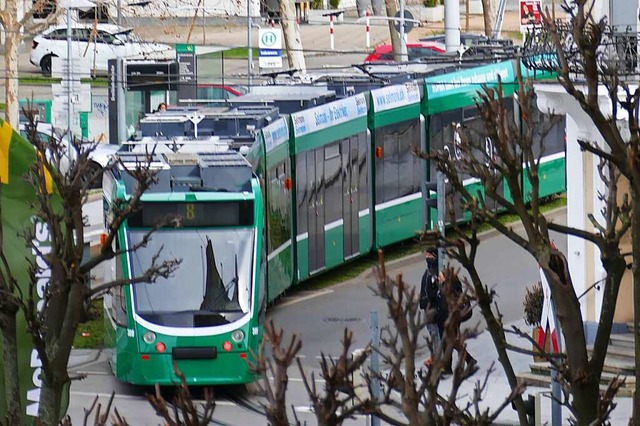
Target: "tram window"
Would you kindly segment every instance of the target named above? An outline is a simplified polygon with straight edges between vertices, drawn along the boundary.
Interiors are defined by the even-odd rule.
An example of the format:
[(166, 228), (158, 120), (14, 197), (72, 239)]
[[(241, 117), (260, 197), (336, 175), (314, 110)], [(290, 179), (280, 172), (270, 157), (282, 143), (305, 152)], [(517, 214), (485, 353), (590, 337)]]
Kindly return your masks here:
[(375, 141), (376, 146), (382, 148), (382, 159), (376, 159), (376, 189), (377, 203), (385, 202), (420, 191), (420, 160), (412, 152), (412, 147), (420, 147), (420, 123), (417, 119), (386, 126), (376, 129)]
[(388, 201), (399, 197), (399, 184), (398, 180), (400, 160), (399, 159), (399, 143), (398, 134), (396, 132), (386, 135), (383, 144), (383, 166), (385, 173), (383, 184), (384, 191), (383, 200)]
[[(431, 152), (441, 151), (446, 147), (451, 151), (454, 140), (454, 126), (462, 121), (462, 112), (461, 108), (456, 110), (448, 111), (431, 116), (429, 120), (429, 148)], [(435, 163), (431, 161), (431, 175), (433, 179), (435, 176)]]
[(369, 152), (366, 133), (360, 133), (358, 136), (358, 148), (359, 156), (358, 160), (359, 182), (359, 207), (361, 210), (368, 207), (368, 200), (367, 195), (369, 191), (365, 188), (368, 188), (368, 166), (369, 162), (368, 160)]
[(475, 105), (473, 106), (467, 107), (463, 109), (463, 121), (466, 121), (478, 117), (479, 113), (479, 112), (476, 106)]
[(268, 172), (269, 196), (267, 203), (269, 236), (268, 249), (270, 254), (289, 239), (290, 233), (289, 201), (288, 196), (289, 192), (285, 187), (285, 181), (289, 175), (288, 164), (288, 159), (269, 169)]
[(306, 153), (296, 155), (296, 189), (297, 219), (297, 231), (299, 235), (308, 231), (308, 227), (307, 219), (308, 220), (307, 214), (309, 199), (309, 194), (307, 191), (307, 176)]
[[(109, 313), (117, 325), (122, 326), (126, 326), (127, 321), (126, 308), (126, 303), (123, 286), (116, 286), (110, 290), (112, 303), (109, 307)], [(122, 255), (119, 255), (114, 259), (115, 263), (115, 267), (116, 279), (122, 279)]]
[(400, 128), (398, 138), (398, 160), (399, 166), (398, 171), (399, 197), (412, 194), (420, 191), (420, 182), (419, 163), (421, 160), (413, 154), (412, 149), (414, 146), (420, 147), (420, 131), (416, 121), (415, 124), (406, 125)]
[(324, 167), (325, 207), (325, 225), (342, 218), (342, 169), (341, 165), (342, 161), (340, 154), (340, 147), (342, 140), (324, 148)]
[(428, 123), (428, 133), (429, 131), (428, 145), (430, 152), (434, 152), (436, 150), (442, 148), (436, 142), (438, 136), (442, 131), (443, 127), (442, 116), (441, 114), (437, 114), (430, 117)]

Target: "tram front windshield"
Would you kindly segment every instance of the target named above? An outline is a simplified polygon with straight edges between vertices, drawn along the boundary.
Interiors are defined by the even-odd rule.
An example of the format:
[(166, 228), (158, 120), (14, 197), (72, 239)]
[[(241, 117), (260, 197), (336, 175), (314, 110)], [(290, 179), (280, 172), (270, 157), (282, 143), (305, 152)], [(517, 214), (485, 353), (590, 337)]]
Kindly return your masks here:
[[(141, 283), (133, 285), (135, 309), (138, 315), (147, 321), (160, 325), (174, 327), (207, 327), (226, 324), (242, 317), (250, 311), (253, 261), (254, 231), (250, 228), (226, 228), (224, 229), (164, 229), (154, 233), (146, 246), (130, 254), (131, 273), (133, 277), (140, 276), (152, 265), (153, 257), (161, 250), (156, 265), (167, 259), (181, 259), (182, 261), (175, 272), (168, 278), (159, 278), (153, 283)], [(129, 247), (134, 247), (141, 242), (148, 230), (133, 230), (128, 231)]]

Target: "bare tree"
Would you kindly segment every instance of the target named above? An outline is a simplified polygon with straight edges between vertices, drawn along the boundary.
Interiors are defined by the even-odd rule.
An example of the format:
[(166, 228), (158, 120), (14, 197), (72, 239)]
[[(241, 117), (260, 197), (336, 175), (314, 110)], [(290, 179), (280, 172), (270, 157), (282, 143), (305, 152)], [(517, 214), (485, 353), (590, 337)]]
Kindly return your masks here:
[[(283, 329), (277, 329), (271, 320), (265, 327), (264, 338), (260, 346), (258, 354), (252, 354), (255, 362), (248, 361), (250, 369), (260, 376), (259, 387), (266, 397), (265, 414), (269, 423), (274, 426), (288, 426), (290, 423), (288, 419), (286, 400), (286, 392), (288, 384), (288, 377), (287, 370), (302, 347), (302, 343), (294, 333), (287, 347), (283, 344)], [(271, 359), (265, 353), (268, 342), (271, 347)], [(270, 382), (268, 373), (274, 378), (274, 386)], [(297, 418), (294, 424), (299, 425)]]
[[(474, 295), (466, 290), (457, 295), (451, 286), (458, 273), (449, 267), (444, 271), (446, 279), (441, 290), (448, 304), (448, 316), (445, 322), (442, 344), (437, 347), (424, 333), (428, 318), (420, 312), (414, 286), (406, 285), (400, 273), (394, 280), (387, 275), (383, 257), (380, 251), (379, 264), (375, 271), (376, 281), (374, 292), (386, 301), (391, 325), (383, 330), (381, 338), (381, 355), (386, 365), (390, 366), (390, 374), (386, 378), (379, 376), (387, 384), (383, 402), (399, 408), (408, 422), (390, 416), (378, 406), (375, 414), (388, 423), (396, 425), (438, 425), (465, 424), (488, 425), (493, 424), (500, 413), (522, 393), (523, 388), (517, 385), (494, 412), (478, 409), (482, 394), (487, 389), (487, 379), (493, 370), (493, 366), (489, 369), (485, 379), (476, 381), (474, 394), (466, 403), (459, 400), (460, 386), (478, 371), (478, 366), (465, 363), (466, 340), (475, 336), (477, 332), (474, 328), (458, 333), (465, 312), (461, 302), (465, 299), (474, 300)], [(458, 351), (458, 358), (453, 369), (452, 384), (448, 395), (438, 390), (443, 379), (444, 365), (450, 365), (454, 348)], [(427, 346), (432, 354), (431, 366), (420, 368), (416, 366), (415, 361), (419, 350)], [(393, 399), (393, 388), (399, 393), (399, 403)]]
[[(603, 155), (599, 170), (601, 179), (607, 184), (607, 193), (600, 195), (605, 205), (600, 223), (591, 213), (588, 217), (597, 229), (592, 233), (547, 221), (540, 210), (539, 181), (538, 169), (545, 150), (544, 143), (549, 126), (535, 119), (535, 95), (531, 82), (525, 83), (519, 75), (517, 105), (523, 118), (521, 125), (515, 122), (500, 84), (496, 90), (486, 87), (480, 92), (477, 106), (482, 124), (481, 130), (462, 128), (460, 142), (455, 148), (457, 155), (452, 156), (446, 151), (422, 155), (437, 162), (437, 167), (444, 172), (451, 188), (450, 212), (455, 200), (478, 221), (487, 223), (532, 255), (540, 266), (550, 286), (565, 344), (566, 357), (560, 360), (548, 357), (568, 386), (570, 397), (563, 400), (575, 418), (576, 424), (599, 424), (607, 419), (610, 407), (600, 395), (600, 380), (612, 325), (618, 291), (626, 263), (620, 248), (620, 240), (630, 226), (630, 206), (626, 199), (618, 203), (617, 185), (620, 172), (616, 165)], [(575, 292), (564, 255), (552, 245), (550, 230), (585, 239), (599, 248), (607, 277), (604, 283), (604, 297), (592, 358), (588, 357), (583, 323), (578, 296)], [(496, 347), (520, 350), (506, 344), (498, 316), (491, 313), (486, 298), (489, 293), (483, 287), (473, 265), (474, 252), (477, 248), (477, 238), (473, 235), (467, 241), (472, 251), (471, 256), (465, 254), (461, 247), (453, 254), (469, 272)], [(493, 206), (494, 202), (500, 208), (517, 215), (523, 224), (524, 236), (501, 223)], [(478, 179), (485, 193), (470, 191), (462, 182), (467, 177)], [(498, 350), (512, 387), (514, 380), (503, 350)], [(521, 183), (525, 177), (530, 182), (531, 190), (525, 194)], [(493, 150), (486, 150), (487, 137), (492, 142)]]
[(18, 88), (19, 84), (18, 65), (19, 47), (24, 39), (47, 28), (56, 21), (62, 11), (58, 6), (46, 19), (37, 23), (32, 20), (34, 13), (42, 11), (49, 2), (45, 0), (39, 0), (20, 17), (18, 13), (19, 0), (6, 0), (1, 3), (0, 10), (0, 27), (4, 30), (5, 38), (4, 46), (5, 82), (5, 120), (13, 126), (17, 126), (19, 118), (19, 109)]
[[(17, 352), (15, 345), (15, 316), (18, 310), (24, 314), (29, 332), (41, 364), (42, 387), (39, 391), (38, 415), (44, 424), (55, 424), (60, 420), (63, 396), (70, 382), (67, 367), (74, 336), (92, 301), (114, 287), (141, 282), (153, 282), (159, 278), (170, 276), (180, 263), (177, 259), (162, 260), (160, 252), (156, 253), (151, 266), (139, 276), (132, 279), (108, 282), (92, 288), (88, 286), (87, 278), (93, 269), (105, 261), (140, 248), (148, 242), (153, 231), (165, 223), (161, 223), (144, 237), (142, 242), (131, 248), (114, 250), (112, 243), (121, 224), (139, 208), (140, 197), (148, 187), (155, 182), (155, 174), (150, 169), (150, 160), (127, 171), (137, 181), (137, 187), (131, 198), (116, 205), (113, 212), (113, 218), (106, 230), (107, 236), (98, 253), (83, 261), (85, 241), (84, 230), (87, 221), (81, 210), (92, 184), (103, 171), (92, 170), (89, 156), (96, 145), (87, 146), (72, 138), (61, 140), (52, 137), (42, 141), (36, 130), (33, 115), (29, 115), (28, 136), (36, 151), (35, 159), (26, 177), (35, 191), (34, 211), (36, 224), (23, 232), (22, 237), (36, 258), (31, 263), (27, 290), (17, 286), (4, 252), (0, 253), (3, 268), (0, 278), (1, 299), (10, 302), (0, 306), (0, 318), (2, 322), (3, 349), (13, 364), (13, 354)], [(17, 375), (4, 375), (9, 397), (20, 391)], [(10, 418), (21, 419), (20, 397), (9, 401)]]
[(368, 358), (370, 348), (368, 347), (353, 357), (351, 350), (354, 335), (346, 328), (343, 335), (341, 351), (336, 361), (322, 353), (320, 363), (321, 370), (320, 374), (325, 382), (323, 393), (317, 390), (315, 376), (312, 372), (309, 378), (303, 368), (299, 358), (297, 360), (298, 366), (303, 379), (304, 386), (311, 400), (311, 405), (316, 415), (318, 425), (325, 426), (340, 425), (347, 419), (352, 418), (356, 413), (365, 412), (375, 404), (369, 397), (360, 398), (361, 393), (353, 379), (355, 374), (359, 374), (361, 369)]
[[(607, 27), (607, 17), (595, 21), (592, 11), (595, 3), (587, 0), (573, 0), (562, 5), (569, 18), (568, 25), (554, 20), (548, 11), (542, 14), (543, 24), (541, 35), (536, 37), (543, 49), (554, 55), (555, 60), (546, 62), (542, 65), (558, 73), (558, 81), (591, 119), (605, 145), (587, 141), (578, 141), (582, 150), (591, 153), (602, 160), (601, 173), (603, 168), (611, 169), (605, 181), (609, 193), (616, 190), (620, 176), (628, 182), (628, 193), (619, 194), (624, 208), (622, 231), (630, 231), (633, 288), (634, 294), (640, 294), (640, 270), (637, 266), (640, 259), (640, 159), (638, 155), (640, 148), (640, 125), (638, 112), (640, 108), (640, 87), (628, 83), (628, 77), (636, 77), (637, 69), (633, 65), (637, 58), (635, 42), (616, 29)], [(622, 255), (610, 256), (609, 252), (603, 250), (601, 259), (607, 274), (603, 309), (615, 310), (617, 290), (619, 286), (618, 277), (622, 275), (622, 267), (627, 264)], [(635, 364), (634, 421), (639, 424), (640, 409), (640, 298), (634, 298), (635, 352)], [(595, 344), (605, 344), (611, 328), (605, 327), (597, 334)], [(604, 353), (594, 354), (591, 362), (600, 365), (604, 362)], [(619, 240), (606, 238), (602, 245), (619, 245)], [(612, 201), (607, 203), (607, 216), (617, 215), (617, 211), (611, 209)], [(598, 100), (603, 92), (609, 98), (606, 105), (602, 105)], [(606, 234), (601, 225), (595, 225), (605, 237), (614, 232), (608, 228)], [(632, 50), (625, 51), (626, 43), (631, 43)], [(605, 324), (601, 317), (600, 326)]]
[(209, 425), (213, 419), (213, 414), (216, 406), (212, 388), (204, 388), (204, 402), (201, 404), (202, 412), (198, 412), (198, 407), (194, 403), (183, 373), (179, 370), (174, 361), (174, 370), (177, 376), (180, 378), (181, 384), (176, 387), (176, 393), (171, 404), (166, 401), (161, 393), (159, 384), (155, 386), (155, 395), (147, 395), (147, 398), (156, 411), (157, 415), (164, 420), (164, 425), (171, 426), (202, 426)]
[[(465, 363), (465, 340), (475, 334), (473, 330), (457, 333), (465, 312), (461, 308), (461, 300), (473, 296), (467, 292), (457, 295), (449, 289), (456, 272), (448, 269), (448, 279), (443, 291), (449, 303), (449, 314), (445, 327), (445, 343), (436, 349), (426, 335), (426, 316), (420, 311), (415, 289), (403, 281), (401, 274), (395, 280), (387, 276), (383, 257), (381, 252), (379, 266), (375, 269), (376, 283), (371, 289), (386, 302), (391, 325), (382, 330), (380, 349), (368, 347), (356, 354), (351, 354), (352, 333), (345, 329), (340, 352), (336, 360), (321, 354), (320, 378), (324, 380), (323, 390), (317, 389), (315, 374), (307, 375), (301, 363), (297, 361), (318, 425), (337, 426), (356, 414), (374, 415), (391, 425), (435, 425), (468, 424), (491, 425), (502, 410), (521, 394), (522, 388), (516, 387), (499, 408), (493, 412), (478, 409), (481, 396), (486, 390), (491, 368), (485, 378), (477, 381), (473, 395), (467, 402), (460, 403), (460, 386), (477, 372), (477, 366)], [(289, 425), (286, 398), (288, 371), (302, 345), (296, 334), (287, 346), (284, 342), (282, 329), (277, 330), (271, 322), (265, 328), (265, 340), (255, 363), (250, 364), (253, 370), (262, 375), (261, 382), (267, 401), (265, 405), (269, 423), (275, 425)], [(437, 390), (443, 378), (444, 364), (451, 362), (454, 346), (461, 352), (453, 370), (452, 385), (449, 394), (443, 394)], [(370, 370), (364, 366), (374, 349), (380, 355), (385, 366), (384, 372)], [(418, 352), (429, 346), (434, 362), (429, 366), (415, 365)], [(267, 341), (271, 344), (273, 363), (264, 350)], [(363, 378), (363, 385), (354, 379), (359, 375)], [(273, 385), (265, 374), (273, 375)], [(377, 383), (381, 385), (381, 393), (377, 395)], [(301, 424), (296, 417), (294, 424)]]

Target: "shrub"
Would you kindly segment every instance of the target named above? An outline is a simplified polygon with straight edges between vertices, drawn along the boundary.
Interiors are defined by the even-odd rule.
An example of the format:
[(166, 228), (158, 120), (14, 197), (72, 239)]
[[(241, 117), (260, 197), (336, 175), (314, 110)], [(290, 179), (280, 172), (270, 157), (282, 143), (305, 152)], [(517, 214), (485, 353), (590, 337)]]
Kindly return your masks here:
[(439, 3), (439, 1), (437, 0), (423, 0), (423, 5), (426, 7), (434, 7), (438, 5)]
[(337, 9), (339, 7), (340, 1), (341, 0), (329, 0), (330, 7), (333, 9)]

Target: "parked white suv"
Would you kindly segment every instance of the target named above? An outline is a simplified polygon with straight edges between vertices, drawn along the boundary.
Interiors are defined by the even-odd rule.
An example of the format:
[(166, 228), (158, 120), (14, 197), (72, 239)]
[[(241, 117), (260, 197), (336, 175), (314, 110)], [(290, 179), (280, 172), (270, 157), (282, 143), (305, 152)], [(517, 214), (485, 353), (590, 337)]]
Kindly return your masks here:
[[(175, 59), (175, 51), (168, 45), (143, 41), (129, 29), (109, 24), (74, 23), (72, 30), (72, 58), (77, 58), (81, 60), (82, 77), (89, 77), (97, 73), (107, 73), (108, 59), (123, 58), (149, 59), (154, 60)], [(65, 24), (52, 27), (40, 34), (34, 37), (30, 54), (30, 62), (34, 65), (40, 67), (44, 75), (51, 75), (52, 57), (58, 57), (65, 61), (67, 57), (67, 28)]]
[[(92, 174), (106, 167), (119, 147), (118, 145), (102, 144), (98, 144), (90, 154), (91, 165), (90, 166)], [(53, 137), (67, 147), (68, 136), (67, 132), (57, 128), (48, 123), (37, 122), (36, 127), (37, 137), (42, 141), (47, 142)], [(24, 122), (20, 122), (19, 132), (25, 139), (29, 140), (27, 129), (28, 125)], [(91, 184), (91, 188), (101, 188), (102, 183), (102, 179), (100, 178)], [(61, 161), (61, 167), (68, 167), (68, 160), (64, 157)]]

